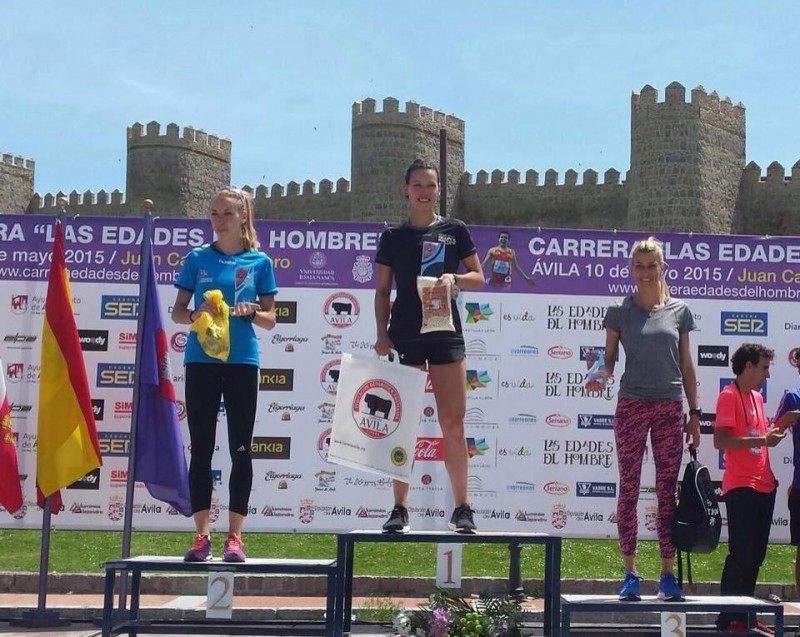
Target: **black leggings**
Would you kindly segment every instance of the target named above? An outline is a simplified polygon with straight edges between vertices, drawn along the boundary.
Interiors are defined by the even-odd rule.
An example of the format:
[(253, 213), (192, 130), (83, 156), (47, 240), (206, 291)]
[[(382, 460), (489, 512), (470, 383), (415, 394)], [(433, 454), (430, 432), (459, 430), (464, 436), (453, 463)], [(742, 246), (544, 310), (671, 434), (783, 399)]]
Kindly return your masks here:
[(231, 460), (231, 470), (229, 484), (229, 511), (247, 515), (253, 476), (251, 452), (251, 445), (257, 407), (259, 368), (253, 365), (217, 363), (188, 363), (186, 367), (185, 393), (191, 446), (191, 460), (189, 470), (189, 482), (192, 512), (210, 510), (212, 490), (211, 462), (215, 446), (216, 427), (221, 397), (224, 401), (227, 416), (228, 443)]
[[(721, 580), (720, 593), (724, 596), (754, 596), (759, 570), (765, 558), (769, 539), (776, 495), (776, 490), (766, 493), (744, 487), (729, 490), (725, 497), (728, 525), (728, 554), (724, 563)], [(747, 621), (747, 613), (721, 612), (716, 624), (723, 629), (733, 620)]]

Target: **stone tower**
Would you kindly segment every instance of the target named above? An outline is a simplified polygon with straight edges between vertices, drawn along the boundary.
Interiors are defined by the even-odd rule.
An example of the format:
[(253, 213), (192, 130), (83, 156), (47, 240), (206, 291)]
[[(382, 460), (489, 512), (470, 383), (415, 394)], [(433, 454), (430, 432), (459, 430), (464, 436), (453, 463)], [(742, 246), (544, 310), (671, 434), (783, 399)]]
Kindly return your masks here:
[(417, 157), (439, 164), (440, 129), (447, 130), (447, 209), (451, 210), (464, 168), (464, 121), (455, 117), (412, 102), (405, 102), (405, 112), (399, 111), (399, 101), (394, 98), (383, 99), (383, 112), (376, 111), (376, 100), (369, 98), (353, 104), (352, 121), (351, 175), (353, 197), (350, 217), (354, 220), (379, 220), (396, 222), (405, 218), (407, 209), (402, 188), (405, 169)]
[(689, 231), (719, 233), (730, 233), (741, 178), (745, 163), (745, 110), (742, 104), (733, 105), (728, 98), (721, 100), (715, 92), (708, 94), (701, 86), (692, 90), (690, 103), (685, 102), (685, 87), (675, 81), (666, 87), (664, 103), (659, 103), (657, 90), (647, 84), (639, 94), (633, 93), (631, 103), (631, 163), (627, 184), (629, 191), (628, 228), (652, 231)]
[(217, 189), (230, 185), (231, 161), (231, 141), (185, 126), (181, 137), (177, 125), (173, 123), (167, 125), (165, 135), (161, 135), (159, 122), (149, 122), (145, 130), (139, 122), (127, 129), (127, 174), (126, 185), (127, 203), (132, 210), (139, 210), (146, 198), (155, 201), (155, 210), (174, 216), (198, 217), (205, 215), (209, 199)]
[(0, 159), (0, 212), (19, 213), (25, 213), (33, 194), (34, 180), (34, 171), (35, 165), (33, 160), (26, 160), (22, 157), (4, 153)]

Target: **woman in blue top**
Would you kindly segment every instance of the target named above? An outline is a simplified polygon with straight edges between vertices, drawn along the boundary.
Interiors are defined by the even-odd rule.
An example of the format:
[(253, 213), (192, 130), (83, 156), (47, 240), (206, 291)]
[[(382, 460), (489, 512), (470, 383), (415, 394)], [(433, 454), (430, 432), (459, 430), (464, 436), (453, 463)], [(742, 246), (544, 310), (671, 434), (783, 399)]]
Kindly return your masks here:
[(172, 314), (175, 323), (192, 324), (203, 311), (213, 316), (217, 313), (216, 306), (203, 298), (205, 291), (219, 289), (230, 308), (230, 352), (225, 362), (207, 355), (202, 349), (194, 331), (190, 332), (185, 352), (185, 394), (191, 446), (189, 481), (192, 508), (196, 529), (194, 541), (184, 557), (185, 561), (204, 561), (211, 558), (209, 521), (212, 489), (211, 462), (215, 445), (216, 427), (221, 398), (226, 406), (231, 471), (229, 483), (229, 530), (223, 551), (223, 561), (240, 562), (245, 559), (241, 537), (242, 524), (248, 509), (252, 480), (251, 442), (256, 414), (259, 378), (259, 355), (254, 326), (271, 329), (275, 326), (274, 297), (277, 291), (271, 258), (259, 250), (253, 223), (253, 206), (248, 194), (238, 189), (224, 188), (213, 197), (210, 204), (209, 216), (216, 239), (212, 244), (193, 249), (186, 257), (176, 283), (178, 290)]

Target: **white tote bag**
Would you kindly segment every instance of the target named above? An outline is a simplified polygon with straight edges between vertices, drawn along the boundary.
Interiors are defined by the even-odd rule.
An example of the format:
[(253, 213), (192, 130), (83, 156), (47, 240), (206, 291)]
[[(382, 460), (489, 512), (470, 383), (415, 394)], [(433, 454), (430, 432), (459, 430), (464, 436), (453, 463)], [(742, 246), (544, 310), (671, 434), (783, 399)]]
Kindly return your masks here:
[(331, 462), (408, 482), (413, 465), (415, 445), (423, 404), (426, 373), (413, 367), (401, 365), (396, 351), (393, 363), (382, 358), (342, 353), (332, 428), (327, 458)]

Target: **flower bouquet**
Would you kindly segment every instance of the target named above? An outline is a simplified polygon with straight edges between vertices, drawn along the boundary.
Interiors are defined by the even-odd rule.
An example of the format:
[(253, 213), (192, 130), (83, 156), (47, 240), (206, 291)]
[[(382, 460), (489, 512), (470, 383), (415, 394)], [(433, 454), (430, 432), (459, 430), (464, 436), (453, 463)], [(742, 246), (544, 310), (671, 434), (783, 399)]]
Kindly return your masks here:
[(431, 595), (427, 604), (414, 611), (400, 610), (394, 618), (393, 625), (396, 634), (405, 637), (521, 637), (522, 612), (519, 602), (508, 596), (497, 597), (484, 593), (474, 596), (463, 598), (452, 590), (439, 588)]

